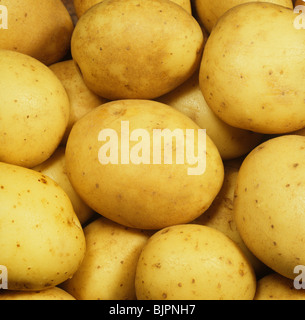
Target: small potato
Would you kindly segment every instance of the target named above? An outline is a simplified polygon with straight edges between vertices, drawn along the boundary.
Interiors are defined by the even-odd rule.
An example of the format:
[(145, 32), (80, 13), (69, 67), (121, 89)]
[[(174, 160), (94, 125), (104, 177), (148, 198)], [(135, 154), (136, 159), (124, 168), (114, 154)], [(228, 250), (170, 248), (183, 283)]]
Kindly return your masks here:
[(75, 212), (81, 224), (85, 224), (89, 219), (93, 217), (94, 212), (80, 197), (76, 192), (71, 184), (66, 172), (65, 155), (65, 148), (61, 145), (52, 155), (51, 157), (41, 164), (33, 168), (32, 169), (41, 173), (48, 176), (54, 180), (67, 194), (72, 203)]
[(95, 5), (82, 16), (75, 27), (71, 41), (71, 52), (73, 59), (79, 67), (87, 87), (100, 96), (110, 100), (127, 99), (153, 99), (172, 90), (190, 77), (199, 66), (202, 54), (204, 39), (202, 30), (196, 19), (180, 6), (172, 1), (156, 0), (105, 0)]
[(6, 6), (8, 14), (8, 26), (7, 30), (1, 30), (0, 35), (0, 48), (20, 52), (29, 55), (47, 65), (60, 61), (66, 56), (70, 48), (70, 43), (74, 27), (73, 22), (69, 13), (61, 0), (2, 0), (0, 4)]
[(64, 136), (62, 140), (62, 144), (66, 143), (68, 136), (74, 123), (84, 115), (96, 107), (106, 102), (107, 100), (103, 98), (98, 96), (88, 89), (84, 82), (82, 77), (73, 60), (66, 60), (51, 65), (50, 68), (60, 80), (65, 88), (69, 98), (70, 104), (70, 115), (68, 124)]
[[(73, 2), (78, 19), (79, 18), (89, 9), (94, 5), (103, 1), (104, 0), (74, 0)], [(189, 0), (170, 0), (172, 1), (183, 7), (188, 13), (192, 14), (191, 1)]]
[(68, 97), (64, 87), (60, 81), (50, 69), (39, 61), (27, 55), (21, 53), (8, 50), (0, 50), (0, 68), (1, 72), (0, 85), (0, 161), (30, 168), (35, 166), (43, 162), (51, 156), (61, 142), (68, 123), (70, 106)]
[(1, 205), (0, 216), (0, 265), (6, 267), (8, 276), (7, 283), (9, 290), (42, 290), (54, 287), (71, 277), (79, 267), (84, 257), (86, 246), (85, 239), (82, 227), (74, 211), (70, 200), (62, 188), (49, 177), (31, 169), (0, 162), (0, 201)]
[(137, 299), (142, 300), (252, 300), (255, 294), (256, 280), (252, 267), (236, 244), (220, 231), (206, 226), (193, 224), (173, 226), (160, 230), (151, 236), (142, 251), (137, 265), (135, 282)]
[(236, 226), (243, 240), (251, 252), (260, 260), (276, 272), (290, 279), (295, 279), (294, 267), (305, 264), (304, 238), (305, 230), (304, 212), (305, 208), (304, 198), (305, 190), (305, 137), (296, 135), (284, 135), (266, 141), (257, 147), (246, 157), (241, 166), (237, 177), (233, 211)]
[(259, 280), (257, 284), (257, 288), (254, 300), (305, 300), (305, 290), (299, 290), (294, 287), (293, 280), (286, 278), (281, 275), (277, 273), (272, 273), (267, 275)]
[(305, 62), (303, 55), (305, 48), (305, 33), (294, 26), (296, 15), (291, 8), (284, 7), (273, 3), (261, 2), (248, 2), (235, 7), (224, 14), (213, 29), (206, 43), (200, 68), (199, 83), (204, 96), (209, 107), (225, 122), (232, 126), (243, 129), (266, 134), (284, 134), (298, 130), (305, 127), (305, 103), (304, 74)]
[(209, 209), (191, 223), (199, 224), (214, 228), (224, 233), (239, 246), (251, 264), (258, 278), (260, 278), (266, 274), (269, 270), (261, 261), (257, 259), (244, 243), (237, 229), (233, 214), (233, 206), (236, 181), (241, 163), (243, 158), (225, 162), (224, 165), (225, 172), (224, 181), (222, 188), (216, 197)]
[(72, 300), (76, 300), (74, 297), (62, 289), (58, 287), (55, 287), (51, 288), (39, 291), (26, 291), (4, 290), (0, 290), (0, 300)]
[[(238, 5), (245, 3), (250, 2), (249, 0), (216, 0), (218, 1), (212, 0), (193, 0), (194, 6), (197, 15), (197, 19), (202, 23), (210, 33), (214, 27), (221, 16), (230, 9)], [(292, 0), (254, 0), (260, 2), (266, 2), (273, 3), (284, 6), (288, 8), (293, 8)]]
[(124, 227), (100, 216), (100, 218), (85, 226), (84, 231), (87, 245), (87, 249), (85, 257), (80, 267), (73, 277), (60, 286), (79, 300), (135, 300), (135, 286), (134, 282), (136, 266), (141, 250), (149, 238), (149, 234), (139, 230)]
[(193, 76), (177, 88), (167, 94), (160, 97), (156, 100), (169, 105), (190, 117), (195, 122), (202, 128), (206, 129), (207, 133), (216, 145), (223, 160), (227, 160), (237, 158), (244, 155), (250, 151), (262, 141), (263, 135), (231, 126), (219, 119), (213, 111), (209, 107), (205, 99), (199, 86), (199, 76), (197, 71)]

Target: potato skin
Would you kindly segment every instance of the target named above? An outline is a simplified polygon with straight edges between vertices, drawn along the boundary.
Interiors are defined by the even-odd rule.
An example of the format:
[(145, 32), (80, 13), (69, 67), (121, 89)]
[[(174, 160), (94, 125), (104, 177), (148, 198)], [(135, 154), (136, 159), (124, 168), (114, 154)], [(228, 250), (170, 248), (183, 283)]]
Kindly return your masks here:
[(218, 230), (205, 226), (193, 224), (177, 225), (162, 229), (152, 235), (142, 250), (137, 266), (135, 285), (138, 300), (252, 300), (255, 294), (256, 280), (252, 267), (235, 243)]
[(65, 132), (68, 123), (70, 106), (67, 94), (61, 82), (49, 68), (36, 59), (24, 54), (8, 50), (0, 50), (0, 66), (2, 76), (0, 80), (0, 94), (1, 98), (0, 105), (0, 161), (1, 161), (30, 168), (39, 164), (49, 158), (59, 145)]
[(185, 10), (171, 1), (149, 0), (104, 0), (87, 11), (79, 20), (72, 35), (71, 46), (72, 57), (79, 67), (83, 75), (86, 85), (95, 93), (110, 100), (125, 99), (152, 99), (168, 92), (185, 81), (199, 66), (203, 48), (203, 33), (197, 21)]
[(84, 256), (86, 246), (85, 239), (81, 225), (74, 211), (70, 200), (61, 187), (50, 178), (34, 170), (0, 162), (0, 202), (2, 208), (0, 212), (0, 264), (6, 266), (8, 275), (8, 290), (44, 290), (55, 286), (71, 277), (77, 270)]
[[(182, 130), (193, 129), (196, 135), (200, 128), (188, 117), (167, 105), (152, 100), (136, 100), (128, 99), (108, 102), (92, 111), (77, 122), (72, 129), (66, 147), (66, 165), (69, 178), (74, 188), (87, 204), (97, 212), (118, 223), (131, 227), (145, 229), (158, 229), (175, 223), (189, 222), (198, 216), (208, 208), (219, 191), (223, 181), (223, 164), (217, 148), (208, 136), (206, 140), (206, 169), (203, 174), (193, 175), (188, 174), (189, 165), (187, 161), (183, 164), (179, 164), (174, 161), (170, 164), (165, 164), (162, 158), (161, 164), (157, 164), (152, 160), (153, 148), (153, 130), (166, 128), (172, 131), (178, 128)], [(119, 137), (121, 133), (121, 121), (129, 121), (129, 130), (142, 129), (147, 130), (150, 138), (150, 162), (137, 164), (132, 161), (128, 164), (124, 164), (119, 160), (117, 164), (101, 164), (98, 158), (99, 151), (104, 144), (98, 140), (101, 129), (108, 129), (115, 130)], [(136, 142), (130, 142), (129, 151), (135, 146)], [(175, 157), (175, 144), (173, 144), (173, 157)], [(118, 154), (121, 153), (120, 141)], [(195, 149), (199, 146), (196, 142)]]
[(305, 224), (303, 219), (304, 205), (305, 153), (305, 136), (285, 135), (267, 141), (254, 149), (245, 159), (240, 168), (237, 180), (233, 210), (236, 225), (243, 240), (251, 252), (274, 271), (290, 279), (295, 279), (294, 268), (298, 265), (305, 265), (304, 242)]
[(34, 0), (2, 0), (1, 4), (7, 7), (8, 12), (9, 28), (3, 32), (0, 32), (0, 48), (20, 52), (31, 56), (47, 65), (60, 61), (66, 56), (70, 48), (70, 42), (74, 27), (71, 17), (61, 0), (42, 0), (38, 1)]
[[(244, 129), (267, 134), (283, 134), (301, 129), (305, 126), (305, 92), (303, 84), (304, 78), (304, 64), (303, 53), (305, 49), (305, 33), (301, 32), (294, 27), (293, 23), (296, 16), (291, 9), (271, 3), (251, 2), (233, 8), (223, 15), (211, 33), (206, 44), (200, 69), (200, 87), (209, 106), (222, 120), (233, 126)], [(258, 19), (262, 23), (257, 23)]]

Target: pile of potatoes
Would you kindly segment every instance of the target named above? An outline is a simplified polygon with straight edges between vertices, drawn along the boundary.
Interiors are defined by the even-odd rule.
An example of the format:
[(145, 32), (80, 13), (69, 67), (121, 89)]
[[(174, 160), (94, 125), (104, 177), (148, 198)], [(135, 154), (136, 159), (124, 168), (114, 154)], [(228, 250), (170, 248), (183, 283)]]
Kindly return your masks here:
[[(276, 300), (305, 299), (305, 291), (295, 281), (305, 262), (305, 27), (296, 28), (302, 1), (280, 0), (261, 1), (225, 0), (1, 0), (1, 6), (6, 6), (8, 27), (0, 30), (0, 266), (7, 269), (7, 282), (0, 270), (0, 300)], [(154, 130), (183, 133), (159, 144), (161, 161), (155, 163)], [(192, 141), (192, 149), (181, 155), (180, 145)], [(166, 151), (170, 150), (175, 161), (166, 162)], [(187, 141), (189, 131), (194, 133), (193, 139)], [(189, 162), (191, 152), (195, 161)]]

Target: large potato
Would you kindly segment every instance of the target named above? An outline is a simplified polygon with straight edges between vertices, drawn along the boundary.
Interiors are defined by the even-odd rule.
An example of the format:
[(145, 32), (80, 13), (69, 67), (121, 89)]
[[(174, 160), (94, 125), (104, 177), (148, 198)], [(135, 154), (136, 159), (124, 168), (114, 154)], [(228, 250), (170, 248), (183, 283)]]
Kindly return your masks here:
[(74, 26), (70, 15), (66, 8), (60, 0), (2, 0), (1, 5), (7, 6), (8, 18), (8, 29), (0, 32), (0, 48), (17, 51), (31, 56), (37, 59), (47, 65), (54, 63), (63, 59), (70, 49), (70, 42)]
[(69, 121), (64, 136), (62, 140), (62, 144), (65, 144), (74, 123), (84, 115), (96, 107), (106, 102), (107, 100), (93, 93), (85, 84), (82, 77), (73, 60), (67, 60), (58, 62), (49, 66), (50, 68), (61, 81), (68, 95), (70, 103), (70, 112)]
[(204, 26), (210, 33), (221, 16), (230, 9), (236, 6), (245, 3), (258, 1), (256, 2), (266, 2), (273, 3), (284, 6), (288, 8), (293, 8), (292, 0), (256, 0), (252, 1), (246, 0), (216, 0), (218, 1), (212, 0), (194, 0), (193, 2), (196, 13), (196, 17)]
[(34, 170), (0, 162), (0, 201), (1, 205), (0, 216), (0, 265), (5, 266), (7, 270), (8, 278), (7, 282), (9, 290), (41, 290), (51, 288), (68, 279), (75, 273), (82, 261), (85, 253), (85, 237), (79, 221), (74, 211), (70, 200), (61, 187), (50, 178)]
[(22, 166), (30, 168), (41, 163), (50, 157), (61, 142), (67, 126), (69, 118), (69, 100), (66, 92), (61, 82), (50, 69), (39, 61), (27, 55), (21, 53), (8, 50), (0, 50), (0, 68), (1, 72), (0, 83), (0, 161)]
[(271, 3), (251, 2), (234, 7), (222, 16), (208, 38), (203, 55), (200, 71), (200, 87), (209, 106), (222, 120), (233, 126), (240, 128), (268, 134), (282, 134), (305, 128), (305, 88), (303, 84), (305, 79), (304, 73), (305, 63), (303, 56), (305, 49), (305, 32), (294, 27), (294, 22), (296, 15), (291, 9)]
[(237, 158), (244, 155), (250, 151), (262, 141), (264, 135), (233, 127), (224, 122), (215, 115), (206, 102), (199, 86), (199, 81), (198, 72), (195, 72), (194, 75), (177, 88), (155, 100), (165, 103), (185, 114), (197, 123), (202, 128), (206, 129), (209, 136), (216, 145), (223, 160), (227, 160)]
[(235, 223), (233, 213), (234, 192), (235, 192), (236, 181), (242, 159), (238, 159), (233, 161), (228, 161), (224, 163), (225, 174), (223, 186), (213, 202), (209, 209), (191, 223), (199, 224), (214, 228), (222, 232), (235, 242), (241, 249), (251, 264), (255, 272), (257, 277), (263, 277), (269, 270), (247, 247), (241, 237)]
[(84, 225), (89, 219), (93, 217), (94, 212), (80, 197), (76, 192), (71, 184), (66, 172), (65, 153), (65, 148), (61, 145), (52, 155), (51, 157), (42, 163), (32, 168), (32, 169), (50, 177), (66, 192), (70, 199), (73, 206), (75, 212), (81, 224)]
[(61, 287), (79, 300), (135, 300), (136, 298), (134, 281), (137, 262), (142, 249), (149, 238), (149, 234), (137, 229), (126, 228), (102, 217), (87, 225), (84, 229), (86, 240), (87, 248), (84, 260), (79, 268), (72, 278), (61, 284)]
[(0, 300), (49, 300), (47, 301), (54, 300), (67, 300), (71, 301), (72, 300), (76, 300), (73, 296), (62, 289), (58, 287), (53, 287), (48, 289), (37, 291), (27, 291), (5, 290), (0, 290)]
[(268, 140), (257, 147), (247, 156), (242, 164), (237, 178), (235, 196), (233, 207), (234, 219), (239, 232), (247, 247), (264, 263), (279, 274), (291, 279), (295, 279), (294, 268), (298, 265), (305, 265), (305, 253), (304, 249), (305, 241), (305, 224), (304, 215), (305, 205), (304, 201), (305, 187), (304, 183), (305, 175), (305, 137), (294, 135), (285, 135)]
[(252, 300), (255, 294), (256, 280), (252, 267), (236, 244), (220, 231), (206, 226), (193, 224), (172, 226), (161, 230), (151, 236), (142, 251), (137, 264), (135, 284), (137, 299), (142, 300)]
[[(104, 0), (74, 0), (73, 2), (75, 9), (75, 11), (79, 19), (88, 9), (89, 9), (94, 5), (99, 3), (103, 1)], [(188, 13), (192, 14), (191, 0), (170, 0), (172, 1), (183, 7)]]
[[(72, 128), (66, 147), (66, 162), (67, 172), (71, 182), (76, 191), (89, 206), (102, 215), (114, 221), (127, 226), (144, 229), (157, 229), (177, 223), (189, 222), (197, 217), (209, 207), (221, 188), (224, 173), (222, 160), (216, 147), (209, 137), (201, 134), (203, 130), (185, 115), (171, 107), (155, 101), (126, 99), (108, 102), (90, 112), (78, 121)], [(188, 151), (184, 152), (183, 144)], [(193, 154), (195, 158), (191, 160)]]
[(182, 83), (193, 74), (200, 63), (204, 40), (201, 28), (195, 19), (180, 6), (171, 1), (159, 0), (105, 0), (94, 6), (83, 15), (79, 20), (72, 35), (71, 48), (72, 57), (78, 65), (83, 75), (85, 83), (95, 93), (110, 100), (131, 98), (150, 99), (155, 98), (170, 91)]
[(267, 275), (260, 279), (257, 283), (257, 288), (254, 300), (286, 300), (284, 301), (291, 300), (305, 300), (305, 291), (296, 289), (294, 286), (293, 280), (287, 278), (277, 273), (272, 273)]

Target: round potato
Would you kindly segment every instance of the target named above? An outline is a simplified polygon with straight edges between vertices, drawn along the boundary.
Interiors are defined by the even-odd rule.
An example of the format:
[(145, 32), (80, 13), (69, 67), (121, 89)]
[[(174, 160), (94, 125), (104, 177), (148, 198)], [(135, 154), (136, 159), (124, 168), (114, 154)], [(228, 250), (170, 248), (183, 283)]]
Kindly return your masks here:
[(221, 17), (211, 33), (206, 43), (200, 70), (200, 87), (209, 106), (224, 122), (236, 127), (257, 132), (269, 134), (283, 134), (301, 129), (305, 126), (305, 101), (304, 72), (305, 62), (303, 55), (305, 48), (305, 33), (295, 28), (294, 23), (296, 16), (292, 9), (271, 3), (251, 2), (234, 7)]
[(74, 297), (62, 289), (58, 287), (55, 287), (51, 288), (39, 291), (26, 291), (4, 290), (0, 290), (0, 300), (67, 300), (71, 301), (72, 300), (76, 300)]
[(199, 86), (199, 76), (197, 71), (194, 75), (177, 88), (155, 100), (169, 105), (190, 117), (195, 122), (202, 128), (206, 129), (209, 136), (216, 145), (223, 160), (230, 160), (244, 155), (250, 151), (262, 141), (263, 135), (231, 126), (219, 119), (207, 104), (205, 99)]
[(233, 210), (235, 222), (241, 237), (251, 252), (274, 271), (290, 279), (295, 279), (294, 268), (298, 265), (305, 265), (305, 259), (304, 244), (305, 223), (303, 216), (305, 208), (304, 199), (305, 187), (304, 183), (305, 175), (305, 137), (294, 135), (285, 135), (268, 140), (254, 149), (245, 159), (238, 173)]
[(76, 192), (71, 184), (66, 172), (65, 153), (65, 148), (61, 145), (52, 155), (51, 157), (41, 164), (32, 168), (32, 169), (50, 177), (66, 192), (70, 199), (73, 206), (75, 212), (79, 220), (82, 225), (86, 223), (89, 219), (93, 217), (94, 212), (80, 197)]
[(171, 1), (157, 0), (105, 0), (90, 8), (79, 20), (72, 35), (71, 46), (72, 57), (82, 72), (85, 83), (95, 93), (110, 100), (125, 99), (153, 99), (170, 91), (188, 79), (199, 66), (202, 54), (204, 39), (202, 29), (194, 18), (180, 6)]
[(59, 145), (65, 132), (68, 123), (70, 106), (68, 97), (64, 87), (60, 81), (50, 69), (39, 61), (27, 55), (21, 53), (8, 50), (0, 50), (0, 68), (1, 72), (0, 85), (0, 161), (9, 163), (29, 168), (37, 165), (49, 158)]
[(66, 143), (68, 136), (74, 123), (84, 115), (96, 107), (106, 102), (107, 100), (95, 94), (86, 86), (80, 73), (73, 60), (65, 60), (51, 65), (50, 68), (60, 80), (65, 88), (69, 98), (70, 104), (70, 115), (68, 124), (64, 136), (62, 140), (62, 144)]
[(266, 274), (269, 270), (248, 248), (242, 239), (237, 229), (233, 214), (233, 204), (236, 181), (242, 159), (237, 159), (237, 160), (225, 162), (224, 167), (225, 171), (224, 182), (222, 188), (217, 196), (208, 210), (191, 223), (199, 224), (214, 228), (222, 232), (237, 244), (243, 252), (254, 269), (257, 278), (260, 278)]
[(85, 237), (80, 223), (73, 209), (70, 199), (60, 186), (48, 177), (34, 170), (0, 162), (0, 201), (1, 205), (0, 218), (0, 265), (6, 267), (8, 276), (7, 285), (9, 290), (41, 290), (53, 287), (66, 280), (75, 273), (82, 261), (85, 253)]
[(256, 280), (252, 267), (236, 244), (221, 232), (213, 228), (194, 224), (172, 226), (161, 230), (152, 235), (144, 247), (138, 261), (135, 281), (137, 300), (252, 300), (255, 294)]
[(93, 210), (110, 219), (125, 226), (143, 229), (158, 229), (174, 224), (189, 222), (196, 218), (209, 207), (222, 186), (224, 172), (222, 160), (216, 146), (200, 127), (184, 114), (165, 104), (150, 100), (129, 99), (109, 102), (93, 110), (78, 121), (72, 128), (66, 147), (66, 165), (69, 178), (76, 191)]
[(294, 287), (293, 280), (287, 278), (277, 273), (272, 273), (267, 275), (259, 280), (257, 284), (257, 288), (254, 300), (283, 300), (287, 301), (288, 300), (305, 300), (305, 290), (298, 290)]
[(79, 300), (136, 300), (135, 289), (135, 272), (138, 259), (142, 249), (149, 237), (149, 234), (137, 229), (126, 228), (107, 219), (101, 217), (88, 224), (84, 229), (87, 246), (86, 255), (80, 267), (73, 277), (60, 286)]
[[(79, 19), (88, 9), (89, 9), (96, 4), (97, 4), (103, 1), (104, 0), (74, 0), (73, 2), (76, 14)], [(192, 14), (191, 1), (189, 0), (170, 0), (172, 1), (183, 7), (188, 13)]]
[[(196, 17), (204, 26), (210, 33), (214, 27), (221, 16), (230, 9), (238, 5), (245, 3), (251, 2), (252, 1), (246, 0), (216, 0), (218, 1), (212, 0), (194, 0), (194, 6), (196, 13)], [(288, 8), (293, 8), (292, 0), (254, 0), (253, 2), (266, 2), (273, 3), (284, 6)]]
[(69, 13), (61, 0), (25, 0), (2, 0), (1, 4), (7, 8), (8, 16), (8, 25), (7, 29), (0, 32), (0, 48), (20, 52), (31, 56), (47, 65), (57, 62), (64, 58), (70, 48), (70, 43), (74, 27), (73, 22)]

